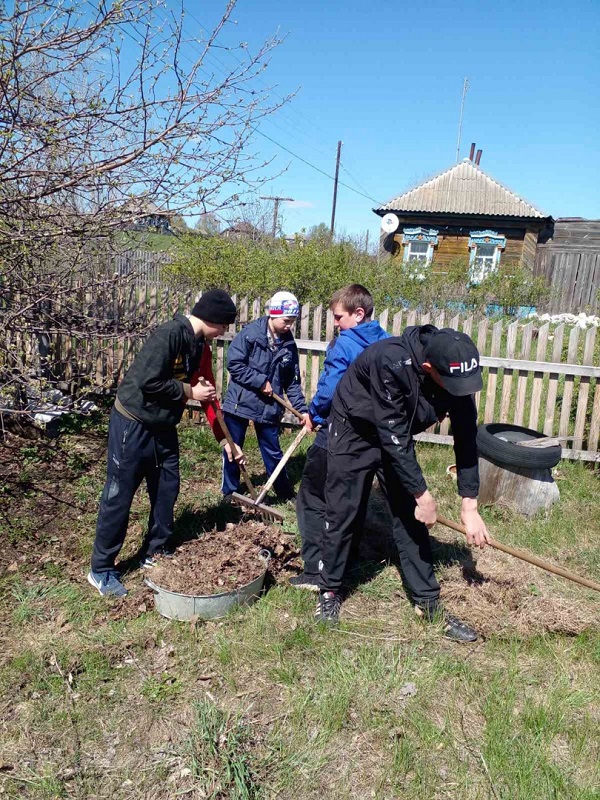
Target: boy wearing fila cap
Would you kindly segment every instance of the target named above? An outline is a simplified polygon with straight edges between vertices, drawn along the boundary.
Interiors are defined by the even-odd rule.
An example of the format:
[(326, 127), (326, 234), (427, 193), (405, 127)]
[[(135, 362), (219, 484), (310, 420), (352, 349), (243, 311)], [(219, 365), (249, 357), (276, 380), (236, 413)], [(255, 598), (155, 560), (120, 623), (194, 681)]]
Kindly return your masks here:
[(426, 619), (443, 621), (446, 636), (459, 641), (474, 641), (477, 634), (461, 621), (444, 612), (439, 600), (440, 588), (433, 571), (433, 559), (428, 530), (436, 521), (436, 503), (429, 491), (415, 454), (413, 436), (449, 415), (452, 427), (457, 467), (457, 489), (462, 499), (461, 520), (467, 531), (468, 543), (483, 547), (490, 539), (477, 509), (479, 482), (476, 440), (477, 417), (473, 394), (482, 388), (478, 349), (465, 333), (426, 325), (408, 327), (401, 336), (388, 338), (370, 346), (350, 366), (339, 384), (333, 401), (329, 435), (328, 470), (326, 485), (326, 520), (322, 549), (321, 591), (317, 616), (324, 621), (337, 623), (341, 605), (340, 589), (354, 530), (362, 503), (369, 492), (375, 471), (381, 470), (380, 484), (389, 506), (393, 522), (392, 532), (399, 554), (404, 581), (411, 594), (417, 613)]
[[(300, 383), (298, 351), (291, 330), (300, 312), (299, 302), (291, 292), (279, 291), (270, 299), (268, 315), (249, 323), (231, 342), (228, 352), (229, 385), (223, 402), (224, 418), (234, 441), (239, 447), (243, 447), (249, 421), (253, 421), (261, 453), (268, 475), (273, 472), (283, 455), (279, 442), (279, 425), (284, 410), (272, 397), (274, 392), (279, 395), (287, 394), (289, 401), (308, 421), (308, 410)], [(225, 497), (238, 489), (240, 477), (238, 464), (224, 457), (222, 491)], [(275, 481), (274, 490), (281, 501), (294, 498), (294, 491), (285, 469)]]

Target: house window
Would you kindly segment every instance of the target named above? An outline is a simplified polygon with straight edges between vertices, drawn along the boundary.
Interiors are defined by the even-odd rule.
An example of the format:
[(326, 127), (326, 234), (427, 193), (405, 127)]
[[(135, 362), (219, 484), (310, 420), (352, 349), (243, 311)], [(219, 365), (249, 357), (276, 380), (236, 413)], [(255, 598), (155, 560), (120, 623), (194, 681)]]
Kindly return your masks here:
[(411, 262), (417, 262), (425, 264), (431, 263), (434, 253), (434, 248), (438, 243), (438, 231), (433, 229), (425, 229), (420, 227), (411, 229), (404, 229), (402, 240), (404, 247), (403, 261), (406, 263)]
[(429, 260), (429, 251), (430, 245), (426, 242), (409, 242), (405, 247), (405, 261), (410, 262), (422, 262), (427, 263)]
[(500, 262), (501, 252), (506, 246), (506, 237), (490, 230), (471, 232), (469, 244), (470, 250), (470, 282), (476, 284), (480, 283), (497, 268)]

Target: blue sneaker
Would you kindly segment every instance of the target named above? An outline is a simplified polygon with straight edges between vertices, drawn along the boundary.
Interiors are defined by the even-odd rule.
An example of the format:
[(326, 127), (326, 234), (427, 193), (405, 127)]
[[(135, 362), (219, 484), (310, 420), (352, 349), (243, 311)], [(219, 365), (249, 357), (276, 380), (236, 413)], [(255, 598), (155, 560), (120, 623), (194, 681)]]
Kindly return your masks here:
[(123, 597), (127, 595), (128, 591), (119, 579), (120, 575), (116, 571), (98, 572), (90, 571), (87, 576), (88, 582), (103, 596)]

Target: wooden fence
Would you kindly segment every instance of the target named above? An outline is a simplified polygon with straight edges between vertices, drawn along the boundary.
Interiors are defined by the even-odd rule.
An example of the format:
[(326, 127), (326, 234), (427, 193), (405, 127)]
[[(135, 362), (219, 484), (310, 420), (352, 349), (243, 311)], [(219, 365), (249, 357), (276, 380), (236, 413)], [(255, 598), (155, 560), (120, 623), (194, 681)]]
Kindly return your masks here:
[[(461, 315), (449, 315), (442, 311), (433, 314), (401, 311), (393, 315), (386, 309), (377, 314), (381, 326), (396, 336), (408, 325), (431, 323), (463, 330), (474, 339), (482, 356), (484, 387), (476, 398), (480, 421), (505, 421), (541, 430), (548, 435), (573, 436), (573, 443), (563, 451), (565, 456), (600, 462), (600, 337), (594, 327), (582, 331), (580, 327), (528, 321), (498, 322)], [(178, 295), (167, 289), (160, 291), (154, 285), (150, 287), (132, 287), (125, 293), (118, 293), (111, 307), (112, 332), (93, 337), (69, 336), (49, 332), (14, 335), (8, 344), (21, 364), (39, 373), (45, 368), (54, 380), (86, 384), (92, 389), (114, 389), (140, 349), (147, 330), (178, 311), (187, 313), (197, 298), (190, 293)], [(334, 337), (334, 321), (330, 310), (305, 304), (302, 308), (296, 331), (303, 388), (308, 399), (314, 395), (327, 344)], [(264, 313), (262, 300), (243, 298), (238, 302), (238, 320), (213, 347), (216, 384), (220, 395), (227, 385), (226, 359), (228, 343), (242, 325)], [(448, 420), (420, 436), (427, 440), (450, 444)], [(89, 310), (92, 300), (84, 294), (80, 302)]]

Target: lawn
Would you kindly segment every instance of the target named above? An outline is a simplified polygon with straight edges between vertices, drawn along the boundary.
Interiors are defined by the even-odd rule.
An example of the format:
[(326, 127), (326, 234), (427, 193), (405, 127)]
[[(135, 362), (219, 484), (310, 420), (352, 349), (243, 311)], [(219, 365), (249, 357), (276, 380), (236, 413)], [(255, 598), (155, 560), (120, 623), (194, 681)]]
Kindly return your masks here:
[[(256, 605), (217, 622), (175, 623), (159, 617), (132, 557), (140, 541), (148, 509), (143, 491), (135, 498), (124, 555), (129, 596), (121, 601), (105, 602), (85, 581), (106, 454), (105, 416), (68, 430), (53, 443), (10, 436), (4, 444), (0, 469), (0, 705), (0, 795), (9, 798), (114, 798), (126, 800), (283, 798), (407, 800), (552, 799), (587, 800), (600, 797), (600, 596), (491, 550), (471, 554), (458, 534), (435, 527), (437, 569), (448, 607), (479, 628), (483, 637), (474, 645), (454, 645), (414, 616), (395, 567), (379, 557), (357, 565), (339, 629), (331, 630), (313, 622), (314, 596), (278, 582)], [(505, 509), (484, 509), (492, 535), (600, 581), (600, 472), (580, 463), (563, 463), (556, 474), (562, 500), (547, 517), (524, 520)], [(233, 519), (239, 512), (219, 502), (218, 448), (205, 427), (186, 422), (180, 429), (183, 485), (177, 509), (177, 535), (184, 539)], [(459, 507), (451, 480), (444, 474), (453, 452), (440, 446), (418, 445), (419, 458), (444, 514), (457, 518)], [(264, 481), (254, 440), (247, 445), (257, 485)], [(295, 532), (294, 511), (283, 506), (286, 531)], [(292, 463), (293, 478), (300, 479), (302, 454)]]

